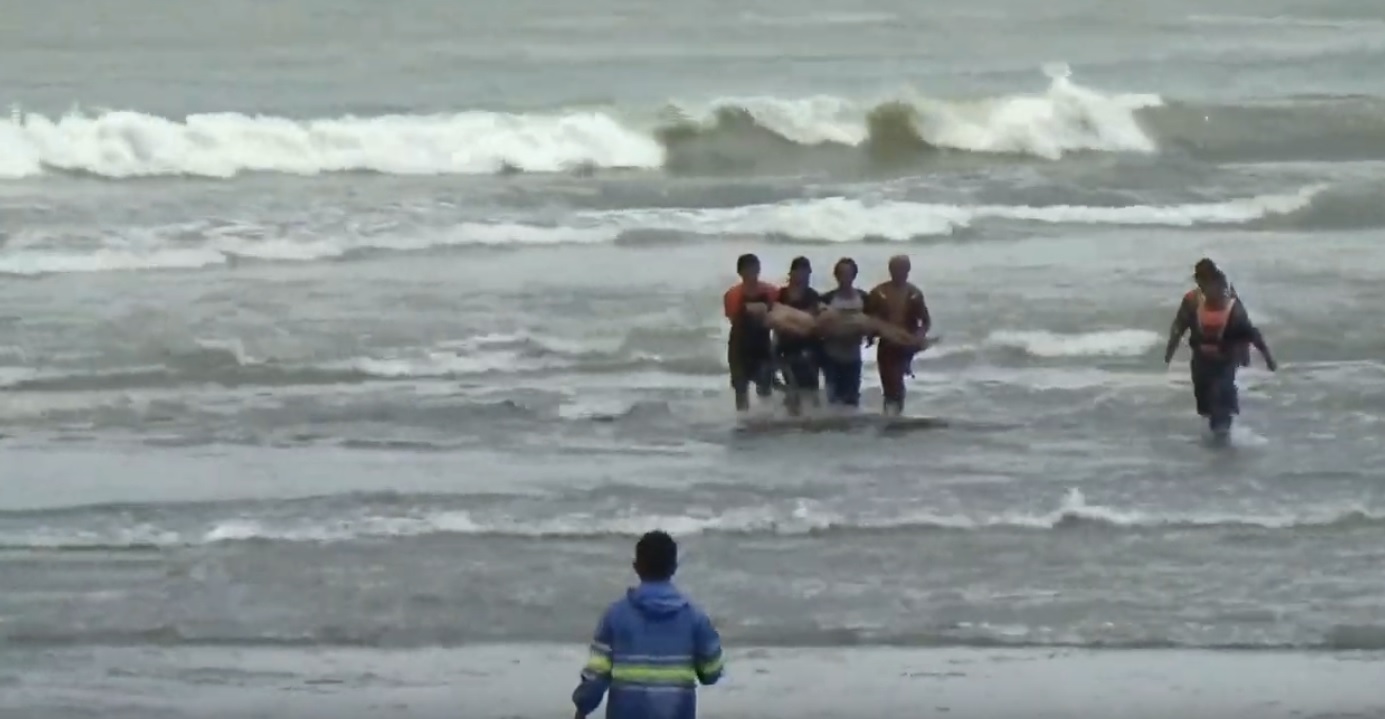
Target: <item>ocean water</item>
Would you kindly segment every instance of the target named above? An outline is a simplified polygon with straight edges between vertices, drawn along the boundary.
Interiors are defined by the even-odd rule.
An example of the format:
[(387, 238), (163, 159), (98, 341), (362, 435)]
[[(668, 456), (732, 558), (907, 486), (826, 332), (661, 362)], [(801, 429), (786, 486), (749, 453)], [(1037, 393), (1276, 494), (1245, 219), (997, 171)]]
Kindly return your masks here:
[[(633, 538), (659, 526), (683, 541), (682, 583), (715, 617), (729, 646), (1160, 647), (1318, 650), (1385, 649), (1385, 328), (1385, 204), (1385, 8), (1366, 0), (969, 3), (693, 1), (666, 6), (607, 0), (579, 4), (228, 0), (211, 5), (77, 0), (44, 7), (4, 3), (0, 96), (12, 109), (0, 123), (0, 686), (60, 675), (114, 646), (153, 654), (212, 647), (370, 648), (420, 652), (483, 643), (584, 643), (600, 608), (625, 586)], [(950, 421), (930, 432), (735, 432), (718, 298), (743, 251), (759, 252), (771, 277), (802, 253), (822, 271), (849, 255), (877, 282), (889, 254), (909, 253), (945, 341), (917, 362), (907, 411)], [(1258, 365), (1241, 376), (1243, 415), (1229, 447), (1209, 446), (1190, 400), (1185, 351), (1167, 368), (1162, 338), (1198, 257), (1222, 263), (1282, 362), (1277, 374)], [(102, 712), (101, 694), (58, 700), (36, 690), (15, 711)], [(878, 383), (868, 362), (866, 410), (879, 406)]]

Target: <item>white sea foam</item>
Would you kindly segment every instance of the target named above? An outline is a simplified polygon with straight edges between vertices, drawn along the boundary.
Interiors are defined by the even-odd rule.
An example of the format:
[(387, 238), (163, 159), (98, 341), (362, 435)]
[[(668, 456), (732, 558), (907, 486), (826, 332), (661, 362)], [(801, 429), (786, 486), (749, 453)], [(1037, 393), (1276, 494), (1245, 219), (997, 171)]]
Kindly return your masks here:
[[(511, 168), (532, 172), (556, 172), (579, 168), (658, 168), (665, 162), (665, 148), (655, 136), (659, 124), (642, 111), (611, 108), (513, 114), (475, 109), (446, 114), (300, 119), (228, 112), (195, 114), (182, 118), (166, 118), (129, 109), (72, 112), (54, 117), (17, 111), (0, 122), (0, 178), (24, 178), (55, 169), (118, 178), (179, 175), (226, 179), (248, 171), (305, 175), (349, 171), (410, 175), (492, 173)], [(679, 104), (691, 121), (709, 123), (720, 108), (744, 108), (762, 126), (804, 146), (824, 142), (860, 145), (868, 138), (868, 115), (884, 101), (912, 107), (918, 138), (935, 146), (974, 152), (1024, 154), (1053, 159), (1074, 151), (1155, 152), (1158, 145), (1138, 124), (1134, 112), (1163, 102), (1149, 94), (1107, 94), (1072, 83), (1064, 66), (1045, 69), (1051, 80), (1046, 91), (976, 100), (945, 100), (908, 93), (903, 97), (864, 101), (826, 96), (804, 98), (736, 97)]]
[(1017, 511), (970, 515), (906, 509), (888, 513), (846, 513), (806, 499), (782, 504), (715, 510), (693, 508), (683, 514), (660, 515), (634, 511), (601, 516), (579, 513), (546, 517), (510, 516), (498, 511), (476, 513), (460, 510), (407, 509), (387, 514), (365, 510), (331, 518), (261, 519), (243, 516), (212, 521), (198, 528), (174, 528), (145, 523), (86, 529), (31, 529), (0, 533), (0, 544), (11, 546), (167, 546), (254, 540), (331, 543), (376, 537), (405, 537), (444, 534), (497, 535), (538, 538), (585, 537), (607, 535), (638, 536), (654, 525), (679, 536), (715, 533), (801, 535), (826, 531), (977, 530), (1055, 530), (1078, 522), (1115, 528), (1204, 527), (1232, 526), (1269, 529), (1328, 525), (1346, 521), (1380, 521), (1385, 517), (1360, 507), (1321, 508), (1302, 512), (1259, 515), (1200, 514), (1155, 514), (1088, 503), (1081, 492), (1072, 488), (1051, 511)]
[[(235, 232), (189, 223), (159, 227), (118, 229), (76, 238), (45, 234), (40, 230), (21, 230), (0, 252), (0, 273), (24, 275), (151, 269), (191, 269), (225, 264), (240, 258), (268, 261), (313, 261), (337, 258), (359, 251), (412, 251), (461, 246), (513, 246), (611, 243), (628, 233), (644, 231), (675, 232), (693, 236), (778, 237), (810, 241), (845, 243), (876, 239), (899, 241), (949, 235), (982, 220), (1004, 220), (1056, 224), (1187, 226), (1197, 224), (1240, 224), (1272, 215), (1289, 213), (1308, 205), (1324, 187), (1311, 185), (1293, 193), (1169, 206), (1138, 205), (1123, 207), (967, 205), (831, 197), (727, 208), (663, 208), (576, 212), (552, 226), (511, 222), (463, 222), (447, 229), (403, 230), (397, 234), (319, 234), (310, 228), (291, 230), (238, 226)], [(190, 234), (202, 244), (189, 246)]]

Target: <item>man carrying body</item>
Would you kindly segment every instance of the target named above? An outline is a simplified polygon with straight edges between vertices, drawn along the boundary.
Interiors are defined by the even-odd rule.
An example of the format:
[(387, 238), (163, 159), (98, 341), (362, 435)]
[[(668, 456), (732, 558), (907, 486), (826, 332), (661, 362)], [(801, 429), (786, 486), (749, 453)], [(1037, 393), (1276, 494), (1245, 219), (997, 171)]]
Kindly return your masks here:
[(764, 316), (770, 306), (777, 301), (779, 292), (775, 286), (760, 281), (760, 260), (753, 254), (744, 254), (737, 259), (737, 271), (742, 281), (723, 293), (724, 313), (731, 325), (728, 340), (728, 359), (730, 379), (735, 396), (736, 410), (742, 412), (749, 410), (749, 386), (754, 383), (757, 395), (763, 399), (771, 397), (773, 392), (774, 368), (773, 345), (770, 331), (764, 321)]
[[(823, 352), (821, 364), (828, 404), (854, 408), (859, 405), (862, 370), (862, 335), (853, 333), (845, 336), (828, 336), (823, 341)], [(868, 294), (853, 285), (859, 271), (855, 261), (849, 258), (843, 258), (834, 265), (834, 276), (837, 281), (837, 287), (823, 294), (820, 301), (830, 309), (844, 317), (865, 313)], [(867, 346), (873, 340), (867, 339)]]
[[(818, 403), (821, 343), (817, 337), (779, 334), (777, 338), (777, 354), (786, 385), (786, 408), (789, 414), (795, 416), (800, 413), (805, 396), (815, 407)], [(818, 315), (823, 301), (818, 293), (810, 287), (812, 268), (808, 258), (799, 256), (791, 261), (788, 284), (779, 290), (778, 303), (814, 315)]]
[(1218, 271), (1206, 277), (1194, 306), (1190, 309), (1187, 302), (1182, 303), (1172, 324), (1165, 354), (1165, 364), (1171, 362), (1183, 333), (1190, 333), (1189, 343), (1192, 350), (1190, 369), (1197, 413), (1208, 419), (1210, 430), (1219, 436), (1227, 436), (1239, 409), (1236, 373), (1241, 364), (1237, 349), (1244, 344), (1252, 344), (1264, 358), (1269, 369), (1275, 372), (1277, 365), (1259, 331), (1252, 323), (1244, 308), (1231, 296), (1225, 276)]
[[(891, 279), (878, 285), (868, 295), (868, 311), (879, 320), (898, 327), (922, 340), (931, 329), (931, 317), (922, 291), (908, 281), (911, 265), (909, 258), (903, 254), (890, 258), (888, 266)], [(877, 364), (884, 397), (884, 414), (896, 416), (902, 413), (905, 395), (905, 376), (912, 376), (911, 366), (914, 355), (921, 348), (899, 345), (880, 337), (877, 349)]]

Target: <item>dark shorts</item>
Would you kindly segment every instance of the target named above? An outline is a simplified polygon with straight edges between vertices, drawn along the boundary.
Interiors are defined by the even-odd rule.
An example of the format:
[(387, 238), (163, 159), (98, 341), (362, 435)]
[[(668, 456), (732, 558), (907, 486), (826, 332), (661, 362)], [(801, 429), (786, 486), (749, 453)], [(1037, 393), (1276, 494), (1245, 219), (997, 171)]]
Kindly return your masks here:
[(772, 395), (773, 389), (775, 364), (771, 353), (767, 351), (751, 353), (739, 352), (733, 347), (728, 350), (728, 361), (731, 386), (737, 394), (748, 392), (750, 385), (755, 385), (757, 396), (768, 397)]
[(815, 391), (819, 389), (820, 384), (819, 353), (814, 346), (791, 346), (779, 350), (779, 365), (783, 371), (785, 383), (797, 388)]

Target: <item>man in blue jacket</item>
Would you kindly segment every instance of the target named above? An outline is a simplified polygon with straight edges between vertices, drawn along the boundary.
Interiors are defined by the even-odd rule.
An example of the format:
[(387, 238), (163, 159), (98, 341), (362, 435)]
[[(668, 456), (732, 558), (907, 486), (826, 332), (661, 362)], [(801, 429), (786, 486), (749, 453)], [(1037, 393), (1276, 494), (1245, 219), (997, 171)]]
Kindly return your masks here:
[(696, 715), (696, 685), (712, 685), (722, 677), (723, 661), (719, 635), (707, 615), (685, 598), (671, 582), (677, 567), (677, 544), (666, 532), (656, 531), (645, 534), (637, 543), (633, 567), (640, 580), (640, 586), (627, 590), (626, 596), (612, 604), (602, 616), (590, 647), (590, 656), (573, 696), (577, 719), (582, 719), (596, 710), (609, 688), (606, 719), (693, 719)]

